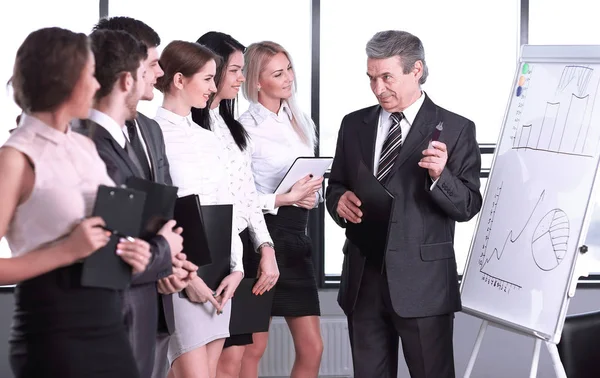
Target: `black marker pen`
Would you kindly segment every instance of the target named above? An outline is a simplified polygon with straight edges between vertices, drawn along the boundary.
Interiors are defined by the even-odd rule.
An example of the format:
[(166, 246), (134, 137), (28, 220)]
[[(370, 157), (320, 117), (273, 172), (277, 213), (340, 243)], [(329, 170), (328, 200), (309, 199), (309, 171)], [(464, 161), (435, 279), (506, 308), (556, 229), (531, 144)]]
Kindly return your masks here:
[(132, 237), (124, 234), (116, 230), (113, 230), (107, 227), (103, 226), (97, 226), (103, 229), (120, 238), (126, 239), (127, 241), (131, 242), (135, 242), (135, 239)]

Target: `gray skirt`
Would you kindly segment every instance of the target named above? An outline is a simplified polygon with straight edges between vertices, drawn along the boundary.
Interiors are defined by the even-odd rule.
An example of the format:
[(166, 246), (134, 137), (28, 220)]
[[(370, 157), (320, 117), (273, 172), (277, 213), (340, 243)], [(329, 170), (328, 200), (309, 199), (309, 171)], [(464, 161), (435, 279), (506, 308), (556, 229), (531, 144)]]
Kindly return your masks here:
[(229, 329), (229, 325), (231, 313), (231, 299), (226, 305), (222, 313), (218, 316), (214, 306), (209, 302), (202, 304), (192, 302), (175, 294), (172, 296), (175, 324), (175, 330), (170, 338), (168, 350), (169, 365), (172, 365), (175, 360), (182, 355), (192, 350), (203, 346), (213, 341), (226, 338), (230, 336)]

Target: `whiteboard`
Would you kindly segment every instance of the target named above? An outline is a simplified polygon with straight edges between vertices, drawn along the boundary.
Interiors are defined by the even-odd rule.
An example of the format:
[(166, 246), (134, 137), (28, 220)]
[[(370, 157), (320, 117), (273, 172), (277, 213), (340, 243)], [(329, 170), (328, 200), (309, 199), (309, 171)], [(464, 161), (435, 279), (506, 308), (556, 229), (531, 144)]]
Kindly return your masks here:
[(599, 160), (600, 134), (600, 46), (526, 46), (522, 50), (485, 193), (461, 284), (463, 311), (498, 324), (555, 342), (559, 341), (569, 300), (568, 292), (574, 279), (574, 271), (579, 248), (583, 243), (591, 210), (590, 204)]

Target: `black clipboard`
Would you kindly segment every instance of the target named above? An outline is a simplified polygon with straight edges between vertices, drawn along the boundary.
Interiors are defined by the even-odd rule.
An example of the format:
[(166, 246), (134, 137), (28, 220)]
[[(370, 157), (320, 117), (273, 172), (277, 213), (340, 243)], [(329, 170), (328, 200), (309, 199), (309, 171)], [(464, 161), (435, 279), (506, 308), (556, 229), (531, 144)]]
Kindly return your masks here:
[[(139, 234), (146, 196), (145, 192), (127, 188), (110, 187), (101, 185), (98, 189), (92, 216), (99, 216), (104, 220), (106, 227), (118, 233), (137, 238)], [(121, 290), (125, 289), (130, 285), (133, 269), (116, 254), (116, 249), (120, 236), (113, 234), (108, 244), (85, 259), (83, 263), (81, 282), (81, 286)]]
[(146, 194), (146, 199), (142, 219), (140, 234), (140, 238), (147, 241), (154, 237), (166, 222), (174, 217), (175, 204), (177, 199), (177, 187), (165, 185), (137, 177), (131, 176), (126, 181), (126, 186), (129, 188), (142, 191)]
[(230, 323), (230, 335), (236, 335), (260, 332), (267, 332), (269, 328), (273, 300), (275, 288), (260, 295), (256, 295), (252, 293), (252, 288), (258, 280), (254, 278), (244, 278), (238, 287), (232, 300), (232, 305)]
[(346, 236), (361, 252), (364, 256), (378, 259), (382, 259), (385, 253), (391, 217), (394, 206), (394, 197), (379, 181), (361, 161), (358, 168), (357, 177), (353, 190), (361, 202), (360, 208), (363, 214), (361, 219), (361, 223), (356, 224), (348, 222), (346, 228)]

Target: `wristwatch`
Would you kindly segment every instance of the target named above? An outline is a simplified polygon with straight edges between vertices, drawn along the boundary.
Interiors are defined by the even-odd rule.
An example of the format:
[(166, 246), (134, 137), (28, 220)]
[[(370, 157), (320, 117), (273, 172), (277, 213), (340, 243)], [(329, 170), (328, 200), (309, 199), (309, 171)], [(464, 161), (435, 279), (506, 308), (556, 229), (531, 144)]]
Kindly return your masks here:
[(262, 248), (267, 247), (271, 247), (272, 249), (276, 249), (273, 247), (275, 247), (273, 243), (271, 242), (264, 242), (258, 247), (257, 252), (261, 253)]

